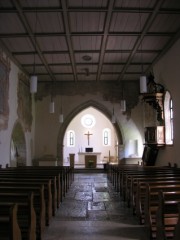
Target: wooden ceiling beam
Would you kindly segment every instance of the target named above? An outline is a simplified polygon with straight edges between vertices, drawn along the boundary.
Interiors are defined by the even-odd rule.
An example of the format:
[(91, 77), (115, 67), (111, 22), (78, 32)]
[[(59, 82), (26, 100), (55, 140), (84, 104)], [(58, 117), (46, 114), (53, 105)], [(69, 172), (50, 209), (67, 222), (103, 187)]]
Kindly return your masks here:
[(74, 53), (73, 46), (71, 41), (70, 30), (70, 25), (68, 15), (67, 5), (66, 7), (67, 1), (65, 0), (61, 0), (62, 7), (63, 11), (63, 15), (65, 30), (66, 34), (66, 38), (68, 46), (69, 52), (70, 57), (73, 71), (74, 75), (74, 80), (76, 81), (78, 80), (77, 77), (76, 67)]
[(109, 1), (108, 11), (106, 17), (104, 29), (104, 34), (101, 45), (101, 50), (99, 60), (99, 62), (97, 74), (96, 81), (99, 81), (100, 79), (101, 72), (103, 64), (104, 57), (107, 43), (108, 36), (111, 20), (113, 7), (115, 2), (115, 0), (110, 0), (112, 1)]
[(29, 38), (32, 44), (36, 50), (38, 54), (38, 55), (45, 67), (52, 81), (54, 81), (56, 80), (51, 70), (48, 65), (48, 64), (41, 51), (41, 49), (37, 41), (37, 38), (36, 40), (33, 32), (25, 16), (24, 15), (22, 8), (22, 7), (19, 2), (20, 1), (13, 0), (12, 1), (18, 12), (19, 18), (23, 25), (26, 31), (28, 32)]
[(145, 25), (144, 26), (141, 34), (138, 38), (131, 53), (132, 54), (130, 54), (125, 66), (124, 67), (122, 73), (119, 75), (118, 80), (119, 81), (123, 80), (124, 75), (126, 72), (134, 56), (142, 41), (144, 37), (147, 33), (148, 29), (149, 29), (158, 13), (160, 8), (164, 2), (164, 0), (161, 0), (157, 1), (155, 5), (154, 10), (150, 16), (149, 17)]

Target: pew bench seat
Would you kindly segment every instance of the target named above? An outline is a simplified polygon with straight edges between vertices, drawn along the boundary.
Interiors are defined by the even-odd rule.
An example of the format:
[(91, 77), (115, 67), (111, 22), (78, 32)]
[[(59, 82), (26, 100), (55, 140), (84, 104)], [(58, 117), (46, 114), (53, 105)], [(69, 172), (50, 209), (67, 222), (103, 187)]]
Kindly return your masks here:
[[(174, 235), (175, 227), (177, 223), (179, 218), (179, 214), (178, 205), (180, 201), (180, 190), (175, 187), (175, 186), (170, 188), (168, 185), (167, 189), (159, 187), (157, 192), (150, 192), (147, 194), (147, 198), (146, 200), (144, 214), (145, 212), (145, 224), (149, 229), (149, 236), (151, 239), (155, 239), (159, 240), (164, 239), (173, 239)], [(164, 196), (166, 196), (166, 200)]]
[(171, 239), (175, 240), (180, 239), (180, 191), (167, 192), (159, 191), (159, 205), (156, 216), (157, 228), (157, 240), (159, 240), (163, 238), (166, 239)]
[(0, 239), (3, 240), (22, 240), (20, 227), (19, 226), (17, 217), (18, 205), (14, 203), (9, 204), (7, 203), (1, 203), (0, 206)]
[(0, 191), (1, 189), (1, 188), (5, 188), (18, 187), (26, 190), (27, 189), (32, 189), (33, 192), (33, 187), (35, 192), (39, 187), (44, 186), (44, 198), (45, 205), (46, 221), (46, 225), (48, 226), (52, 217), (53, 213), (53, 207), (55, 203), (56, 202), (52, 201), (51, 187), (51, 180), (47, 180), (31, 179), (23, 178), (23, 182), (22, 179), (10, 178), (2, 181), (1, 177), (0, 180)]
[[(158, 192), (162, 190), (165, 192), (173, 190), (176, 191), (180, 191), (180, 183), (178, 182), (174, 182), (170, 184), (165, 182), (158, 182), (157, 180), (157, 182), (141, 183), (139, 184), (137, 197), (136, 202), (136, 214), (139, 219), (139, 222), (144, 225), (145, 221), (149, 224), (149, 222), (152, 220), (149, 220), (149, 216), (153, 215), (154, 212), (156, 207), (158, 204)], [(149, 210), (151, 207), (151, 212), (149, 212)]]
[[(42, 234), (44, 230), (45, 226), (46, 215), (45, 214), (45, 209), (44, 190), (44, 185), (37, 187), (24, 187), (8, 186), (10, 187), (4, 186), (0, 186), (0, 194), (3, 198), (4, 194), (7, 197), (12, 195), (14, 198), (18, 197), (20, 198), (15, 201), (21, 201), (21, 197), (20, 196), (24, 194), (29, 194), (27, 193), (33, 192), (34, 197), (34, 201), (33, 206), (35, 211), (36, 217), (36, 239), (40, 239), (42, 238)], [(0, 198), (1, 200), (1, 196)], [(10, 202), (10, 199), (9, 200)]]
[(21, 232), (22, 239), (31, 240), (36, 240), (36, 215), (33, 204), (34, 204), (34, 196), (32, 192), (30, 193), (2, 193), (1, 191), (0, 196), (0, 198), (1, 214), (5, 215), (6, 213), (6, 209), (4, 208), (3, 210), (2, 206), (4, 206), (6, 204), (12, 205), (14, 202), (14, 204), (18, 204), (18, 208), (17, 215), (18, 222)]

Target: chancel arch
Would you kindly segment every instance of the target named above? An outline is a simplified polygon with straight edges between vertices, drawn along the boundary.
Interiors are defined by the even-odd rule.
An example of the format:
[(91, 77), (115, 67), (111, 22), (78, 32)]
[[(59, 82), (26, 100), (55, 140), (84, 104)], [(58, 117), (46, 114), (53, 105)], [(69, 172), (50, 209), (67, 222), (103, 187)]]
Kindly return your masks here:
[[(84, 111), (86, 110), (84, 109), (92, 108), (96, 111), (103, 115), (109, 122), (111, 122), (112, 114), (105, 106), (97, 102), (92, 100), (93, 101), (88, 101), (80, 105), (76, 108), (66, 117), (64, 122), (61, 126), (59, 132), (57, 144), (57, 149), (58, 163), (59, 165), (63, 165), (63, 160), (65, 160), (66, 162), (67, 157), (67, 153), (64, 152), (66, 146), (65, 145), (64, 138), (66, 134), (66, 130), (67, 130), (69, 125), (76, 116)], [(111, 124), (116, 136), (117, 140), (116, 144), (114, 144), (117, 149), (117, 142), (120, 146), (121, 145), (123, 144), (122, 135), (119, 127), (117, 123), (113, 124)], [(85, 145), (81, 146), (81, 142), (76, 141), (77, 145), (76, 144), (76, 149), (72, 149), (72, 151), (75, 150), (77, 155), (77, 152), (85, 151)], [(88, 129), (90, 134), (91, 134), (90, 130), (87, 128), (85, 133), (83, 134), (87, 137)], [(103, 133), (102, 131), (102, 136), (100, 136), (102, 143), (103, 141)], [(91, 145), (88, 145), (88, 141), (87, 144), (86, 142), (87, 147), (91, 147)], [(87, 142), (89, 138), (84, 138)], [(118, 149), (116, 153), (118, 156)], [(109, 155), (109, 151), (107, 148), (108, 153)], [(90, 142), (91, 140), (91, 135), (90, 138)], [(98, 151), (98, 149), (95, 150)], [(86, 114), (88, 113), (87, 111)], [(77, 140), (76, 136), (75, 137)]]

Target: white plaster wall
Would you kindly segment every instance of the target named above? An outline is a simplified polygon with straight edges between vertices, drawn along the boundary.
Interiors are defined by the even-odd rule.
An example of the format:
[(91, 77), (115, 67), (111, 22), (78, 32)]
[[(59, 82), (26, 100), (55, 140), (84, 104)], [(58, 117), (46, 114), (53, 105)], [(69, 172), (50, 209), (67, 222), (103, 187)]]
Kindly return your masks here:
[[(130, 118), (127, 118), (127, 116), (120, 113), (118, 118), (119, 120), (120, 127), (123, 135), (124, 141), (124, 156), (120, 157), (123, 158), (136, 157), (141, 158), (142, 156), (144, 145), (143, 147), (144, 139), (143, 119), (143, 114), (142, 109), (140, 101), (137, 106), (133, 109), (132, 110)], [(133, 154), (132, 149), (134, 149), (135, 147), (137, 151), (136, 154)]]
[[(113, 125), (108, 118), (103, 115), (102, 113), (91, 107), (86, 109), (80, 113), (72, 120), (67, 129), (67, 131), (70, 130), (75, 130), (75, 134), (76, 136), (75, 143), (76, 141), (75, 147), (66, 147), (67, 145), (67, 134), (65, 135), (64, 140), (64, 156), (66, 160), (69, 156), (69, 153), (74, 153), (75, 155), (75, 162), (78, 163), (78, 152), (85, 152), (85, 148), (87, 147), (92, 147), (93, 148), (93, 152), (101, 152), (100, 159), (102, 162), (104, 159), (104, 157), (108, 157), (110, 152), (111, 157), (116, 155), (115, 146), (117, 143), (117, 137)], [(85, 128), (81, 123), (81, 119), (85, 114), (90, 114), (94, 116), (96, 121), (96, 124), (91, 128)], [(109, 146), (103, 146), (103, 143), (102, 132), (104, 128), (109, 128), (111, 131), (111, 145)], [(88, 146), (87, 137), (85, 134), (89, 131), (92, 134), (89, 139), (89, 146)]]
[(34, 158), (39, 158), (45, 155), (50, 154), (56, 156), (57, 154), (57, 141), (60, 124), (58, 120), (58, 113), (59, 113), (57, 97), (55, 100), (56, 100), (55, 105), (55, 114), (50, 114), (49, 111), (49, 106), (50, 98), (46, 97), (41, 101), (37, 101), (36, 104), (36, 112), (35, 133), (35, 151)]
[(0, 163), (1, 163), (4, 168), (6, 164), (10, 164), (10, 146), (12, 130), (15, 122), (17, 118), (17, 92), (16, 87), (17, 89), (17, 83), (18, 79), (17, 77), (18, 69), (11, 61), (10, 68), (11, 68), (9, 76), (9, 101), (8, 99), (9, 105), (9, 116), (8, 127), (6, 130), (0, 131)]
[(180, 140), (180, 110), (179, 106), (180, 100), (180, 95), (179, 91), (180, 87), (180, 40), (176, 42), (176, 43), (168, 52), (154, 67), (155, 81), (160, 83), (164, 85), (166, 89), (170, 91), (172, 98), (173, 102), (174, 116), (174, 142), (173, 146), (166, 146), (165, 149), (160, 150), (160, 152), (158, 158), (157, 165), (167, 165), (168, 162), (171, 162), (172, 164), (177, 163), (180, 167), (180, 144), (179, 146)]
[[(59, 130), (62, 125), (58, 122), (58, 118), (60, 109), (60, 98), (56, 95), (55, 102), (55, 113), (50, 115), (49, 111), (49, 107), (50, 97), (45, 98), (41, 101), (36, 101), (36, 129), (35, 154), (35, 158), (39, 158), (47, 154), (57, 156), (57, 141)], [(142, 128), (142, 112), (140, 104), (134, 109), (132, 111), (131, 117), (129, 118), (121, 112), (120, 108), (120, 104), (116, 103), (114, 107), (116, 118), (122, 133), (123, 138), (123, 142), (121, 158), (125, 157), (129, 157), (132, 152), (129, 151), (129, 145), (132, 140), (138, 142), (137, 151), (137, 156), (140, 157), (142, 156), (143, 147)], [(103, 105), (112, 113), (112, 102), (104, 101), (100, 93), (99, 94), (93, 95), (87, 94), (83, 96), (63, 96), (63, 109), (64, 119), (76, 108), (80, 105), (90, 100), (96, 101)]]
[[(0, 165), (1, 163), (3, 168), (7, 165), (5, 164), (10, 164), (10, 147), (11, 137), (14, 125), (18, 119), (17, 114), (17, 94), (18, 74), (19, 70), (18, 68), (12, 61), (10, 64), (11, 71), (10, 69), (9, 80), (9, 116), (8, 127), (6, 130), (0, 131)], [(33, 135), (29, 132), (25, 132), (26, 146), (26, 159), (27, 165), (31, 165), (31, 139), (33, 139)]]

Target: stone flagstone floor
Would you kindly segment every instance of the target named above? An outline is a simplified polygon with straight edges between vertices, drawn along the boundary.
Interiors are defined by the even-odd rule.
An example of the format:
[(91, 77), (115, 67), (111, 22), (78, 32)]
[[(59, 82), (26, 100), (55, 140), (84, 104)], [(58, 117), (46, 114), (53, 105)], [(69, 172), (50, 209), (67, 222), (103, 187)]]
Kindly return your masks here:
[(46, 228), (43, 236), (43, 240), (131, 240), (140, 239), (144, 240), (148, 239), (144, 226), (138, 224), (138, 221), (132, 213), (132, 209), (127, 208), (126, 204), (121, 200), (118, 194), (114, 190), (110, 182), (108, 182), (106, 173), (76, 173), (75, 178), (66, 196), (52, 220), (49, 227)]

